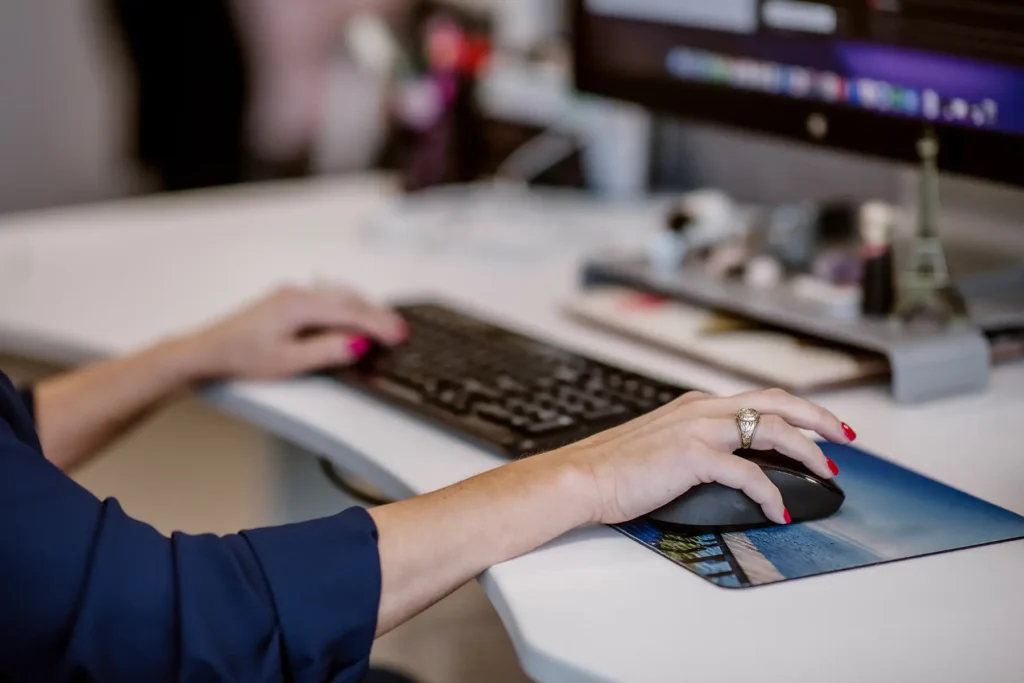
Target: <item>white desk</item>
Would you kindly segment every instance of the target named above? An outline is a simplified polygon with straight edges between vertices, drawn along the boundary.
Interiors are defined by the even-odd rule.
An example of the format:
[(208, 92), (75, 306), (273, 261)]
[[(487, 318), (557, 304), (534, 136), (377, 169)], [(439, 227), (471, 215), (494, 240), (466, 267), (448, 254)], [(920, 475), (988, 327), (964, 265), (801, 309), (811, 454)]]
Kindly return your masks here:
[[(1019, 645), (1019, 620), (1024, 611), (1024, 543), (1008, 544), (735, 593), (713, 587), (609, 529), (595, 529), (568, 536), (535, 553), (489, 570), (480, 580), (511, 635), (525, 671), (538, 681), (903, 681), (1024, 681), (1024, 656)], [(354, 230), (391, 192), (386, 182), (367, 178), (228, 190), (0, 219), (0, 348), (48, 360), (73, 363), (124, 352), (227, 311), (279, 282), (328, 276), (343, 279), (382, 299), (433, 292), (550, 339), (706, 390), (731, 393), (749, 388), (745, 383), (632, 343), (579, 328), (559, 315), (555, 303), (576, 284), (572, 249), (531, 261), (472, 258), (456, 253), (418, 254), (406, 249), (362, 243)], [(499, 460), (324, 380), (306, 379), (277, 385), (235, 384), (210, 393), (211, 402), (311, 451), (330, 458), (397, 497), (430, 491), (500, 464)], [(821, 400), (860, 432), (863, 446), (1014, 511), (1024, 513), (1024, 452), (1018, 428), (1024, 403), (1024, 364), (996, 372), (990, 393), (922, 407), (897, 407), (880, 388), (824, 395)]]

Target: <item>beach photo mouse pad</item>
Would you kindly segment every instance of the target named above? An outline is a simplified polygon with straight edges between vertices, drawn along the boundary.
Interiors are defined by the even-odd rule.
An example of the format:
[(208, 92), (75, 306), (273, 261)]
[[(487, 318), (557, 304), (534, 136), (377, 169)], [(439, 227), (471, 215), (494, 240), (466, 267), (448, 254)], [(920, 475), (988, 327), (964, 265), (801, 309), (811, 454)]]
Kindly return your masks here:
[(1003, 542), (1024, 539), (1024, 517), (991, 504), (858, 449), (832, 444), (821, 444), (825, 454), (838, 464), (841, 472), (835, 481), (846, 493), (846, 501), (836, 516), (813, 522), (739, 532), (685, 535), (642, 519), (613, 527), (617, 530), (712, 583), (725, 588), (747, 588)]

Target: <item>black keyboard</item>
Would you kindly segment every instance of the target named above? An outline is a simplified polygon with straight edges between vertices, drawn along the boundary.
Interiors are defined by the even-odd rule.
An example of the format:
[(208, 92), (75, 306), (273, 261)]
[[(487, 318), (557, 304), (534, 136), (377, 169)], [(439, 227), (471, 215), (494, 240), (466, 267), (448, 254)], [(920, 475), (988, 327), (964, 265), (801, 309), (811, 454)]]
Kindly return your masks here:
[(335, 374), (341, 381), (426, 418), (507, 457), (518, 458), (564, 446), (623, 423), (670, 402), (689, 390), (617, 368), (508, 330), (441, 305), (419, 304), (396, 307), (412, 329), (409, 340), (395, 349), (374, 348), (358, 365)]

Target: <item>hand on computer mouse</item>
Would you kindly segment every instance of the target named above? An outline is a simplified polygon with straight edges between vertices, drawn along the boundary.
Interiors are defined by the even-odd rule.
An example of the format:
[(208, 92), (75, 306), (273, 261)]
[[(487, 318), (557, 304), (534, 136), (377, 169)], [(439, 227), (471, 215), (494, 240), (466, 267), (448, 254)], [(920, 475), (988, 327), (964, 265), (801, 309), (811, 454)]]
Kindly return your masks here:
[(725, 398), (714, 398), (701, 394), (690, 394), (644, 417), (565, 449), (592, 478), (594, 523), (614, 524), (634, 519), (663, 506), (698, 485), (715, 482), (742, 491), (762, 507), (767, 518), (779, 524), (790, 523), (779, 491), (758, 465), (732, 454), (742, 446), (735, 416), (740, 409), (752, 408), (762, 415), (752, 446), (756, 450), (774, 450), (799, 462), (824, 479), (832, 479), (838, 471), (819, 446), (800, 430), (810, 430), (833, 442), (848, 444), (855, 436), (851, 429), (827, 410), (804, 399), (774, 389)]
[(286, 287), (243, 310), (184, 340), (194, 351), (193, 355), (202, 366), (202, 375), (210, 378), (278, 379), (330, 367), (349, 365), (366, 353), (375, 341), (389, 346), (399, 343), (408, 335), (407, 325), (396, 313), (373, 304), (349, 289), (327, 286), (311, 289)]

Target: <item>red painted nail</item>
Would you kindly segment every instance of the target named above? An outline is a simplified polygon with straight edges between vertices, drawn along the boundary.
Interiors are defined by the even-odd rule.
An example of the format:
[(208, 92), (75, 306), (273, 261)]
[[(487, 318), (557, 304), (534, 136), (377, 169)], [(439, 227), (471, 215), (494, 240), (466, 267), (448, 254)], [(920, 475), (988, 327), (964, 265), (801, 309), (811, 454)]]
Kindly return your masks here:
[(855, 431), (847, 424), (843, 423), (842, 428), (846, 437), (851, 443), (857, 439), (857, 435)]
[(363, 337), (356, 337), (349, 341), (349, 349), (354, 357), (360, 357), (366, 354), (370, 349), (371, 344), (369, 340)]
[(792, 524), (792, 519), (790, 513), (787, 508), (784, 511), (784, 516), (785, 524), (788, 525)]
[(837, 465), (830, 458), (826, 458), (829, 468), (834, 476), (839, 474), (840, 471)]

